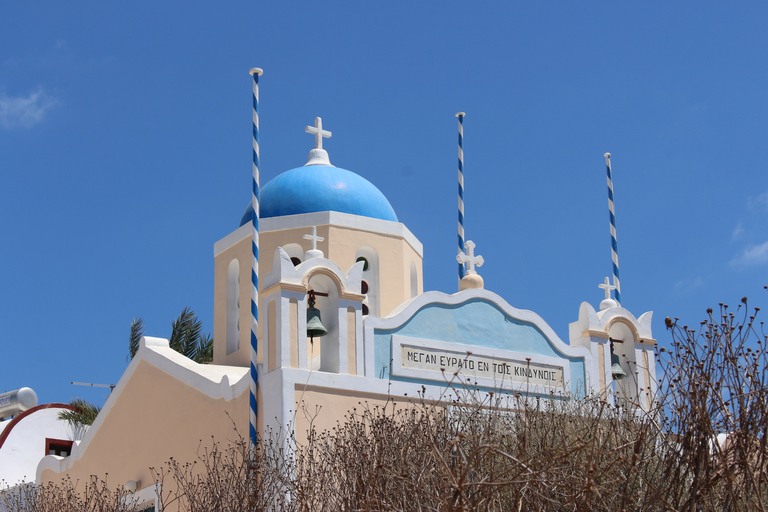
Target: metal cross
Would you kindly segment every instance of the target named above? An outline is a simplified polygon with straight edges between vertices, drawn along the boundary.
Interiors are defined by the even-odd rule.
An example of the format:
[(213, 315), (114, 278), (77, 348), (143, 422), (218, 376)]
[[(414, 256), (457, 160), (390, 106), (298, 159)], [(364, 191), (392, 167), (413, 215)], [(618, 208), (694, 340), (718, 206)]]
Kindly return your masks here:
[(474, 250), (476, 246), (474, 242), (470, 240), (465, 242), (464, 246), (467, 253), (460, 250), (456, 260), (461, 264), (468, 263), (470, 267), (466, 270), (468, 274), (472, 274), (476, 273), (475, 266), (479, 267), (483, 265), (484, 261), (483, 257), (479, 255), (475, 257)]
[(315, 149), (323, 149), (322, 138), (330, 138), (332, 135), (331, 131), (323, 130), (322, 125), (322, 119), (319, 117), (315, 117), (315, 127), (309, 126), (305, 128), (306, 133), (314, 134), (315, 138)]
[(303, 235), (303, 238), (312, 241), (312, 250), (317, 250), (317, 242), (321, 242), (325, 240), (323, 239), (325, 238), (317, 236), (316, 230), (316, 226), (312, 226), (312, 232), (311, 236), (310, 234)]
[(616, 285), (611, 285), (608, 277), (604, 277), (604, 284), (599, 284), (598, 287), (603, 288), (605, 291), (605, 299), (610, 299), (611, 291), (612, 290), (616, 289)]

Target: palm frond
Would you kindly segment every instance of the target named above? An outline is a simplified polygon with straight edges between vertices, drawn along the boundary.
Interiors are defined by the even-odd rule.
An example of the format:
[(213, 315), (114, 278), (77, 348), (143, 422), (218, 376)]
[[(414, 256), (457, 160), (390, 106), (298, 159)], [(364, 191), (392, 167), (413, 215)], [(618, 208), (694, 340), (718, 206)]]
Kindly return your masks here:
[(96, 418), (102, 408), (81, 398), (75, 398), (70, 401), (70, 405), (78, 409), (74, 411), (70, 410), (63, 411), (58, 414), (59, 419), (66, 421), (74, 428), (85, 426), (90, 426)]
[[(213, 359), (213, 337), (208, 333), (202, 333), (202, 321), (198, 319), (191, 308), (185, 307), (177, 319), (172, 322), (172, 330), (169, 339), (169, 347), (198, 363), (210, 363)], [(134, 317), (131, 327), (131, 334), (129, 345), (130, 360), (134, 357), (139, 347), (139, 342), (143, 334), (143, 319)]]
[(212, 362), (213, 358), (213, 338), (209, 333), (204, 333), (198, 340), (195, 349), (193, 360), (199, 363), (204, 364)]
[(140, 340), (143, 335), (143, 319), (140, 317), (135, 317), (132, 322), (130, 331), (129, 346), (129, 356), (126, 361), (130, 361), (134, 357), (139, 348), (139, 344)]
[(201, 363), (207, 363), (212, 361), (213, 355), (213, 340), (210, 334), (202, 332), (202, 321), (197, 318), (194, 312), (191, 308), (185, 307), (179, 317), (173, 322), (171, 336), (169, 339), (169, 346), (173, 349), (196, 362)]
[(195, 321), (195, 314), (189, 307), (185, 307), (177, 319), (173, 321), (171, 335), (169, 339), (169, 347), (185, 355), (185, 351), (188, 334), (190, 327)]

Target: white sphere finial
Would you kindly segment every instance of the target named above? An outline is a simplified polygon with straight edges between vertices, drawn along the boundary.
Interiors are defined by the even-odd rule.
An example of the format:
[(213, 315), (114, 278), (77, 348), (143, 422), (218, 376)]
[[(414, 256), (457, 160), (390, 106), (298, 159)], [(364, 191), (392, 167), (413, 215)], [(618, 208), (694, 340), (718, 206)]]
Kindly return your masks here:
[(468, 273), (459, 281), (459, 292), (468, 289), (484, 289), (484, 280), (479, 274), (475, 273)]
[(253, 76), (254, 75), (260, 76), (263, 74), (263, 70), (260, 68), (253, 68), (249, 70), (249, 74)]
[(611, 157), (611, 153), (605, 153), (604, 156), (606, 159)]
[(616, 286), (611, 284), (609, 278), (605, 277), (603, 284), (599, 284), (598, 287), (604, 289), (605, 293), (605, 298), (600, 304), (600, 311), (607, 309), (619, 306), (618, 302), (610, 297), (611, 291), (616, 289)]

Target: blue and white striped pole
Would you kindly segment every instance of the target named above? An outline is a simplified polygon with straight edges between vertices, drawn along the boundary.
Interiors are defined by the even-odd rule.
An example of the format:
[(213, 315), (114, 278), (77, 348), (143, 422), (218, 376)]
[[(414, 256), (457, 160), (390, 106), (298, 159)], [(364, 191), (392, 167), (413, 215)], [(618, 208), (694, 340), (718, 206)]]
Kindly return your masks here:
[(260, 208), (259, 204), (260, 194), (260, 163), (258, 107), (259, 97), (258, 81), (263, 72), (261, 68), (254, 68), (249, 71), (253, 78), (253, 156), (252, 207), (253, 211), (252, 226), (252, 272), (251, 303), (252, 323), (251, 330), (250, 373), (251, 377), (250, 388), (250, 437), (251, 447), (254, 448), (258, 445), (257, 426), (258, 413), (257, 408), (258, 376), (257, 368), (258, 344), (257, 334), (258, 324), (258, 303), (259, 297), (258, 284), (259, 230), (259, 224)]
[[(455, 114), (458, 119), (458, 250), (460, 254), (465, 250), (464, 233), (464, 184), (463, 171), (464, 167), (463, 146), (463, 124), (464, 112), (459, 112)], [(460, 281), (465, 275), (465, 265), (459, 261), (458, 268), (458, 276)]]
[(616, 228), (615, 210), (614, 201), (614, 196), (611, 172), (610, 153), (605, 153), (604, 156), (606, 160), (607, 178), (609, 206), (610, 230), (611, 240), (614, 287), (614, 298), (619, 305), (621, 305), (621, 298), (619, 272), (618, 250)]

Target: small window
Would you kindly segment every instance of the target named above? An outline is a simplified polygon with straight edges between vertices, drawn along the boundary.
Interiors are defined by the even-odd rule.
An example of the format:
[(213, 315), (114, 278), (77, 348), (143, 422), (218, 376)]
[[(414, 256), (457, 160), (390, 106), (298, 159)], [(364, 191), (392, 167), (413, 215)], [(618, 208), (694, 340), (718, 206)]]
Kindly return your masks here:
[(361, 293), (363, 294), (367, 294), (369, 289), (369, 286), (367, 282), (363, 280), (362, 282), (361, 280)]
[(367, 316), (369, 313), (369, 309), (367, 304), (362, 304), (362, 314), (363, 316)]
[(291, 261), (295, 267), (301, 264), (303, 262), (297, 257), (291, 257)]
[(367, 259), (365, 257), (361, 256), (356, 259), (356, 262), (360, 262), (360, 261), (364, 262), (363, 271), (367, 271), (369, 268), (369, 263)]
[(72, 450), (73, 441), (46, 438), (46, 446), (45, 451), (46, 455), (54, 455), (62, 457), (66, 457), (70, 455)]

